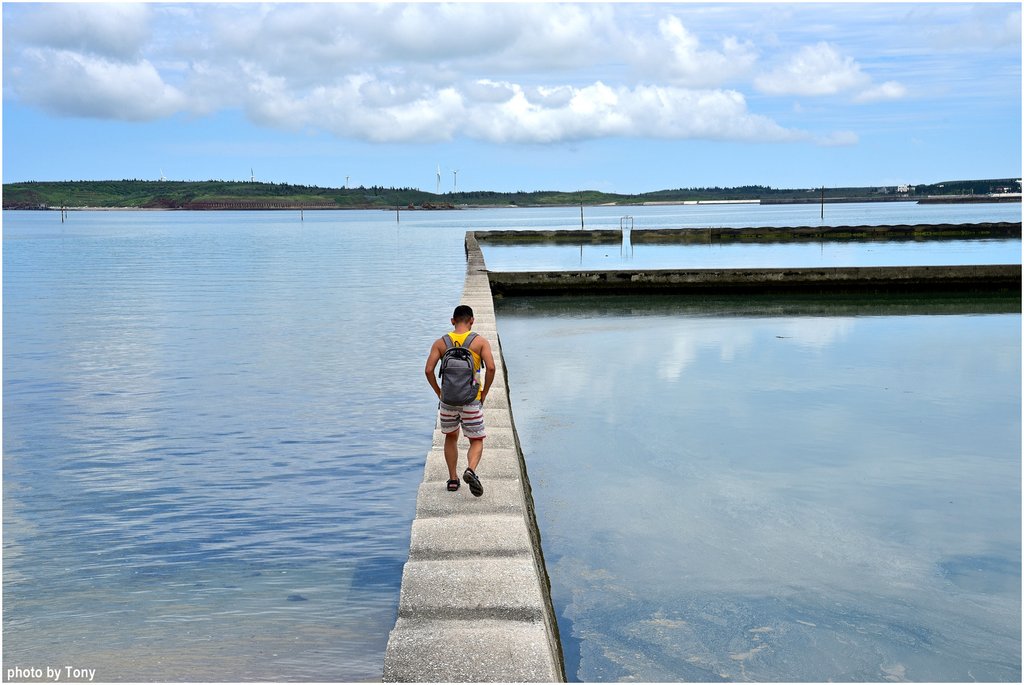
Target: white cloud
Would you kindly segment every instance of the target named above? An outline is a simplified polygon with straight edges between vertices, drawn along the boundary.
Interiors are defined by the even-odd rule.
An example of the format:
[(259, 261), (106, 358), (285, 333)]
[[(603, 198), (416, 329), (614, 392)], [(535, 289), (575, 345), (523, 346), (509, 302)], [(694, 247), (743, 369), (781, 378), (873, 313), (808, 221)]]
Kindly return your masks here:
[[(856, 143), (856, 135), (845, 131), (818, 139), (752, 111), (740, 88), (724, 88), (724, 83), (747, 77), (759, 58), (752, 44), (729, 35), (708, 46), (678, 16), (641, 13), (642, 20), (623, 22), (617, 5), (461, 4), (323, 4), (145, 6), (112, 11), (19, 7), (5, 42), (5, 82), (7, 94), (61, 115), (147, 120), (183, 111), (201, 115), (238, 107), (260, 125), (290, 129), (314, 128), (369, 141), (438, 142), (459, 137), (502, 143), (548, 143), (612, 137), (776, 142), (813, 141), (827, 145)], [(875, 86), (851, 58), (842, 56), (827, 42), (803, 49), (789, 63), (757, 79), (758, 87), (772, 94), (817, 94), (850, 91), (860, 101), (894, 99), (904, 92), (896, 81)], [(57, 16), (77, 25), (59, 40), (43, 35), (37, 27)]]
[(751, 44), (729, 37), (723, 40), (721, 50), (717, 51), (702, 48), (699, 38), (675, 15), (658, 21), (658, 38), (640, 34), (632, 38), (631, 50), (634, 62), (647, 75), (666, 80), (675, 85), (694, 87), (711, 87), (720, 86), (748, 72), (756, 61), (757, 55)]
[[(430, 62), (477, 58), (499, 52), (514, 44), (526, 28), (539, 29), (530, 15), (529, 7), (482, 5), (475, 4), (437, 5), (414, 4), (382, 10), (383, 17), (374, 13), (352, 18), (354, 24), (377, 44), (379, 57)], [(557, 17), (557, 11), (552, 13), (552, 18)]]
[(516, 90), (513, 84), (506, 82), (499, 82), (486, 79), (482, 79), (463, 85), (463, 89), (470, 100), (481, 102), (494, 103), (501, 103), (506, 102), (516, 95)]
[(473, 65), (464, 64), (496, 73), (508, 74), (526, 71), (551, 74), (555, 72), (589, 68), (596, 64), (622, 59), (617, 52), (622, 31), (616, 17), (616, 9), (611, 5), (578, 5), (523, 3), (508, 4), (497, 3), (488, 5), (487, 21), (516, 28), (507, 43), (500, 45), (500, 49), (492, 49)]
[(763, 92), (773, 95), (800, 95), (809, 96), (832, 95), (840, 92), (861, 89), (867, 86), (871, 80), (851, 57), (844, 57), (832, 46), (824, 41), (814, 45), (803, 47), (784, 64), (771, 71), (756, 78), (755, 85)]
[(539, 143), (613, 136), (621, 137), (676, 138), (707, 138), (719, 140), (782, 141), (798, 139), (802, 134), (783, 128), (768, 118), (748, 112), (743, 95), (735, 91), (697, 90), (660, 86), (614, 87), (598, 82), (581, 88), (563, 87), (558, 100), (532, 101), (521, 87), (516, 86), (516, 96), (500, 105), (475, 107), (468, 111), (464, 129), (471, 136), (495, 142), (524, 142)]
[(318, 87), (299, 98), (282, 87), (283, 79), (272, 77), (253, 80), (246, 110), (253, 119), (265, 125), (283, 128), (315, 127), (343, 136), (361, 138), (375, 142), (434, 142), (452, 139), (464, 117), (463, 97), (453, 88), (425, 89), (415, 93), (400, 86), (374, 81), (369, 75), (351, 76), (345, 82), (327, 87)]
[[(132, 121), (152, 120), (173, 114), (185, 105), (187, 99), (179, 90), (166, 84), (152, 64), (143, 59), (129, 64), (62, 50), (42, 50), (36, 49), (23, 56), (31, 68), (13, 73), (18, 92), (26, 101), (58, 114)], [(37, 74), (45, 74), (45, 78), (36, 78)]]
[(406, 105), (419, 101), (426, 97), (430, 97), (429, 89), (414, 83), (398, 83), (381, 81), (365, 75), (359, 89), (360, 102), (369, 109), (384, 109)]
[(900, 82), (888, 81), (879, 85), (874, 85), (871, 78), (863, 72), (859, 64), (851, 57), (840, 54), (838, 50), (827, 42), (820, 42), (814, 45), (804, 46), (785, 63), (755, 79), (755, 86), (761, 91), (770, 95), (827, 96), (850, 93), (853, 102), (862, 103), (901, 99), (906, 95), (906, 88)]
[(547, 89), (529, 89), (511, 82), (478, 81), (464, 86), (414, 88), (379, 80), (367, 74), (350, 77), (344, 82), (300, 96), (290, 92), (283, 78), (252, 74), (247, 78), (248, 90), (245, 96), (250, 117), (263, 124), (281, 127), (319, 127), (342, 136), (354, 136), (380, 142), (433, 142), (451, 140), (459, 134), (473, 139), (499, 143), (545, 143), (606, 137), (707, 138), (722, 140), (783, 141), (807, 138), (805, 134), (782, 128), (769, 119), (749, 112), (742, 94), (734, 91), (702, 91), (657, 86), (615, 87), (599, 82), (582, 87), (563, 86)]
[(525, 94), (530, 101), (548, 107), (558, 107), (568, 105), (574, 96), (574, 87), (564, 86), (543, 86), (529, 87), (525, 89)]
[(566, 5), (508, 4), (421, 4), (325, 3), (312, 5), (269, 5), (259, 12), (244, 6), (215, 6), (209, 10), (213, 36), (208, 55), (209, 59), (229, 61), (240, 56), (260, 63), (269, 72), (290, 77), (295, 83), (310, 78), (322, 81), (341, 72), (396, 69), (422, 80), (436, 81), (437, 76), (462, 78), (486, 71), (488, 77), (525, 69), (553, 70), (588, 64), (605, 40), (608, 8)]
[(1018, 7), (1006, 13), (1006, 6), (998, 2), (991, 5), (978, 5), (954, 6), (948, 10), (955, 14), (952, 19), (925, 30), (924, 35), (933, 45), (945, 51), (989, 51), (996, 48), (1021, 50), (1021, 12)]
[(76, 3), (72, 4), (44, 4), (36, 6), (32, 12), (16, 17), (10, 28), (22, 40), (32, 45), (82, 53), (118, 60), (130, 60), (139, 57), (142, 49), (150, 36), (148, 23), (150, 14), (148, 6), (140, 3), (94, 4)]
[(889, 81), (882, 84), (865, 89), (854, 98), (854, 102), (870, 102), (886, 100), (894, 100), (903, 98), (906, 94), (906, 87), (899, 83), (894, 81)]

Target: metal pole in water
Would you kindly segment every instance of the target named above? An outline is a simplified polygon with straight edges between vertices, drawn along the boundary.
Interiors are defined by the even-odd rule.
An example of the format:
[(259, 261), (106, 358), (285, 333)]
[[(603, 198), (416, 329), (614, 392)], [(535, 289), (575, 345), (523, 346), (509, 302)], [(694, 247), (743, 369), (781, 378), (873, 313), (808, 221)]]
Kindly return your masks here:
[(825, 190), (824, 185), (821, 189), (821, 218), (823, 221), (824, 213), (824, 196)]
[(634, 218), (630, 215), (620, 217), (620, 257), (631, 258), (633, 249), (631, 242), (631, 232), (634, 226)]

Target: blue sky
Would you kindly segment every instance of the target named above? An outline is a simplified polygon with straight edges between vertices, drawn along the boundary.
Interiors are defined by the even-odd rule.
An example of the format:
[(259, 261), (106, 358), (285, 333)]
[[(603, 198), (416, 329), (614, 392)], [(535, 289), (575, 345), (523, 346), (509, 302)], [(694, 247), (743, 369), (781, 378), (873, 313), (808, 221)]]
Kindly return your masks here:
[(916, 184), (967, 178), (1021, 177), (1021, 7), (1019, 3), (831, 3), (339, 4), (3, 3), (3, 181), (150, 178), (193, 180), (256, 180), (330, 186), (378, 185), (436, 190), (436, 168), (441, 167), (441, 192), (457, 190), (599, 190), (628, 193), (680, 187), (758, 184), (779, 187)]

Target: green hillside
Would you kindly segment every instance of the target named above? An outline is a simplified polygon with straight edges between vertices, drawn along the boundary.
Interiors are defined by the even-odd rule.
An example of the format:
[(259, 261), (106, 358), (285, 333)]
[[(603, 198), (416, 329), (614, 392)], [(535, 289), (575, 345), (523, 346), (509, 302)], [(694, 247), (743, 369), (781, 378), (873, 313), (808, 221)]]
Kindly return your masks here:
[[(462, 206), (516, 206), (627, 204), (654, 202), (757, 200), (769, 202), (819, 202), (822, 195), (821, 189), (778, 189), (765, 186), (717, 187), (668, 189), (633, 195), (607, 193), (591, 190), (513, 192), (474, 191), (436, 194), (409, 188), (360, 187), (356, 188), (325, 188), (314, 186), (250, 182), (204, 181), (199, 182), (122, 180), (116, 181), (28, 182), (3, 184), (3, 209), (49, 209), (65, 207), (199, 209), (374, 208), (444, 208)], [(825, 188), (825, 201), (879, 201), (916, 199), (937, 195), (988, 195), (993, 193), (1020, 192), (1019, 182), (1013, 178), (983, 180), (953, 181), (918, 186), (908, 189), (871, 187)]]
[(3, 205), (5, 209), (50, 207), (157, 208), (201, 209), (217, 205), (265, 205), (297, 208), (307, 206), (347, 208), (420, 204), (436, 196), (411, 189), (390, 189), (376, 188), (338, 189), (286, 184), (209, 181), (196, 182), (123, 180), (115, 181), (31, 182), (3, 184)]

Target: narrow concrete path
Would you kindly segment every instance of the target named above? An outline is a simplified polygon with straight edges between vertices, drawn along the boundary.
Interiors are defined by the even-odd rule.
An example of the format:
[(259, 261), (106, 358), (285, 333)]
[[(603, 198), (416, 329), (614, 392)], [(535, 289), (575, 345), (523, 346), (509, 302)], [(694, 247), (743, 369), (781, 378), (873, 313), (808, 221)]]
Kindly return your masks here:
[[(483, 497), (473, 497), (465, 484), (454, 494), (444, 488), (448, 476), (443, 454), (443, 437), (436, 423), (432, 449), (428, 453), (412, 528), (409, 559), (404, 568), (397, 620), (386, 649), (383, 679), (388, 682), (564, 682), (561, 654), (525, 465), (514, 430), (491, 292), (483, 256), (472, 232), (466, 234), (467, 274), (461, 303), (473, 307), (476, 331), (491, 341), (498, 370), (485, 407), (486, 438), (484, 455), (477, 471), (485, 489)], [(468, 440), (460, 439), (460, 474), (464, 467)]]

